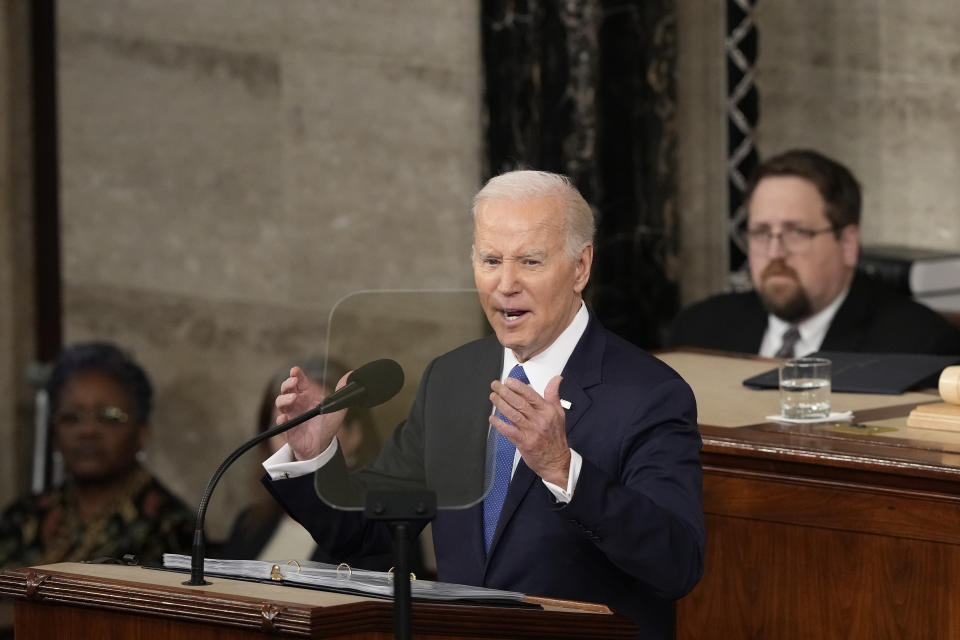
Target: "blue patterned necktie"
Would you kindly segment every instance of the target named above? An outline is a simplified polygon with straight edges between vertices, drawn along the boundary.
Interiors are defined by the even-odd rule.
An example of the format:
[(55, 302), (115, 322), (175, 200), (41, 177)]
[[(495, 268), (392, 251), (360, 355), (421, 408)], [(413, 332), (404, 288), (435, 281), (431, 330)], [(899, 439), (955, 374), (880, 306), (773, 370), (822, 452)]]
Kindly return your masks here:
[[(493, 479), (489, 491), (483, 501), (483, 521), (485, 548), (489, 553), (499, 517), (507, 492), (512, 473), (516, 447), (497, 430), (496, 435), (496, 455)], [(521, 365), (517, 364), (509, 373), (509, 377), (516, 379), (525, 384), (530, 383)], [(497, 409), (495, 415), (509, 424), (513, 424)]]

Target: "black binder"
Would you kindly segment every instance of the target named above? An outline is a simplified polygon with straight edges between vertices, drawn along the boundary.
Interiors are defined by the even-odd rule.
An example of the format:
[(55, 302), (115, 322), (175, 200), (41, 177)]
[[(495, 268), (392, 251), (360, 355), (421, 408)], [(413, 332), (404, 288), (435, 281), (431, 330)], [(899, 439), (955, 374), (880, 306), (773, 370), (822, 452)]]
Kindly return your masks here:
[[(810, 357), (823, 357), (831, 360), (832, 391), (845, 393), (900, 394), (914, 388), (936, 387), (939, 376), (945, 367), (960, 363), (960, 355), (945, 356), (941, 355), (890, 353), (861, 353), (826, 351), (810, 354)], [(776, 368), (744, 380), (742, 385), (756, 389), (776, 389), (779, 385), (778, 369)]]

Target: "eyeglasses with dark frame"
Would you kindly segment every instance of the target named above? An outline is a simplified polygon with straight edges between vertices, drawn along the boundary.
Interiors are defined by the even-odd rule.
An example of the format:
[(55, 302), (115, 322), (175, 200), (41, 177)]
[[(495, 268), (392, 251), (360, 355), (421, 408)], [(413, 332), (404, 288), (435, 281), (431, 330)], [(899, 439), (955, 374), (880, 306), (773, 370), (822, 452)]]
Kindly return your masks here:
[(818, 235), (826, 233), (834, 233), (838, 230), (834, 225), (823, 229), (807, 229), (802, 227), (786, 226), (779, 232), (774, 232), (768, 227), (762, 227), (742, 230), (742, 236), (752, 249), (763, 251), (768, 250), (774, 237), (779, 240), (783, 249), (789, 253), (801, 253), (809, 249), (814, 238)]
[(90, 418), (102, 426), (116, 426), (128, 423), (130, 419), (129, 414), (120, 408), (113, 406), (104, 406), (93, 409), (85, 409), (81, 408), (61, 410), (54, 414), (53, 423), (60, 426), (75, 426)]

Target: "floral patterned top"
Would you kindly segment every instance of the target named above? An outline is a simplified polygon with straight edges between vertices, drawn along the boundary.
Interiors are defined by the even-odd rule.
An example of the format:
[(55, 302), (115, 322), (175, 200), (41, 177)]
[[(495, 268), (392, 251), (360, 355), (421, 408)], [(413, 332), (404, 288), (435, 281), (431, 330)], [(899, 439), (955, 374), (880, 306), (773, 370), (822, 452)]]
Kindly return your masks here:
[(192, 539), (194, 515), (183, 503), (145, 470), (137, 469), (126, 489), (104, 508), (93, 522), (86, 524), (80, 522), (75, 504), (75, 497), (69, 485), (19, 499), (6, 509), (0, 521), (0, 568), (9, 568), (104, 558), (121, 558), (126, 554), (133, 554), (141, 564), (158, 564), (163, 553), (189, 553)]

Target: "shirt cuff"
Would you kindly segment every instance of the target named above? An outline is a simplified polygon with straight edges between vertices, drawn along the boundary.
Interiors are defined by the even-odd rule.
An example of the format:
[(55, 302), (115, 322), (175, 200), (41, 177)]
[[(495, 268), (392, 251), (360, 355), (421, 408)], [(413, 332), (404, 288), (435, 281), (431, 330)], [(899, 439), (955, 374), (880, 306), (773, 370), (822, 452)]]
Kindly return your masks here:
[(582, 457), (575, 451), (570, 449), (571, 458), (567, 486), (566, 490), (545, 480), (542, 481), (557, 501), (564, 504), (569, 503), (572, 499), (582, 466)]
[(310, 474), (326, 464), (332, 459), (338, 448), (338, 440), (334, 438), (328, 448), (313, 459), (301, 461), (296, 460), (289, 444), (285, 444), (274, 454), (262, 463), (265, 470), (272, 480), (288, 479)]

